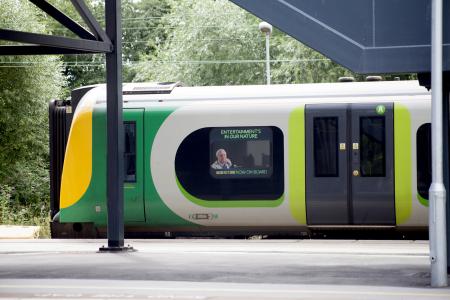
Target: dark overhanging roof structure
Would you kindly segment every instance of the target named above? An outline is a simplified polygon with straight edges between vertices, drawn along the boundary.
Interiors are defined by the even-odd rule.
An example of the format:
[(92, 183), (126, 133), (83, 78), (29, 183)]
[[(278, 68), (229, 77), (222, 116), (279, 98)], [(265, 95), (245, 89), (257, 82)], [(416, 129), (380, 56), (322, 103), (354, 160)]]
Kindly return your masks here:
[[(431, 72), (431, 1), (425, 0), (397, 0), (393, 1), (379, 0), (322, 0), (318, 1), (310, 0), (229, 0), (269, 23), (310, 47), (318, 51), (343, 66), (357, 73), (367, 74), (374, 73), (414, 73)], [(450, 18), (444, 18), (444, 70), (450, 70)], [(450, 15), (450, 2), (444, 0), (444, 15)]]

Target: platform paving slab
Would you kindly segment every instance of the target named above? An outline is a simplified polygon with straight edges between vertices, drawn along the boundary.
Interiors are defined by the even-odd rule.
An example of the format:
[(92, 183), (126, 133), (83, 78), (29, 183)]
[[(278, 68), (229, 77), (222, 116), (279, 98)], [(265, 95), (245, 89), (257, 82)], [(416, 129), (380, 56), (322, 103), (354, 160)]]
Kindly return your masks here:
[(123, 281), (117, 280), (113, 282), (101, 280), (50, 280), (0, 280), (0, 299), (159, 299), (198, 300), (253, 299), (257, 300), (282, 299), (350, 299), (400, 299), (425, 300), (436, 299), (449, 300), (448, 290), (440, 289), (407, 288), (401, 287), (379, 287), (352, 285), (330, 285), (278, 284), (198, 282), (176, 281)]
[(139, 251), (130, 253), (96, 253), (100, 247), (107, 244), (107, 240), (0, 240), (0, 298), (17, 297), (38, 299), (44, 294), (54, 298), (75, 295), (79, 298), (118, 297), (144, 299), (450, 299), (450, 288), (430, 289), (429, 258), (428, 241), (366, 241), (344, 240), (242, 240), (174, 239), (170, 240), (126, 240)]

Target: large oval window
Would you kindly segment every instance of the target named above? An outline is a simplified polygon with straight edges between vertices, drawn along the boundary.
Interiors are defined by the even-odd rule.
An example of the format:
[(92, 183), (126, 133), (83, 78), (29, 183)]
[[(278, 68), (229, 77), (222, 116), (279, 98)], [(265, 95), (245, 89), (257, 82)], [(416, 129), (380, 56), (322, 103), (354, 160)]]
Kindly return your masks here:
[(175, 162), (176, 175), (179, 182), (188, 193), (197, 198), (204, 200), (277, 200), (283, 195), (284, 187), (284, 180), (283, 133), (279, 128), (270, 126), (254, 127), (226, 127), (202, 128), (192, 133), (184, 139), (177, 151)]

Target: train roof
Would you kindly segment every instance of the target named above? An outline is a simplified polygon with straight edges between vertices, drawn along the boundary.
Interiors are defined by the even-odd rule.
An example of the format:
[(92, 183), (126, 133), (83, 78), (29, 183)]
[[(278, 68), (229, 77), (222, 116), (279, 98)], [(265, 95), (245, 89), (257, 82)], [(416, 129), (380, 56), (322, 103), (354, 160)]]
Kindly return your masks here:
[[(384, 96), (394, 95), (403, 96), (418, 96), (422, 95), (429, 96), (430, 92), (424, 87), (419, 85), (418, 81), (382, 81), (380, 82), (350, 82), (328, 83), (300, 84), (249, 85), (231, 86), (211, 86), (185, 87), (178, 84), (162, 84), (166, 87), (158, 87), (159, 83), (126, 83), (123, 87), (123, 98), (125, 102), (186, 101), (216, 100), (287, 99), (317, 98), (338, 97), (355, 97)], [(106, 84), (95, 85), (87, 94), (91, 97), (95, 97), (98, 104), (106, 101)]]

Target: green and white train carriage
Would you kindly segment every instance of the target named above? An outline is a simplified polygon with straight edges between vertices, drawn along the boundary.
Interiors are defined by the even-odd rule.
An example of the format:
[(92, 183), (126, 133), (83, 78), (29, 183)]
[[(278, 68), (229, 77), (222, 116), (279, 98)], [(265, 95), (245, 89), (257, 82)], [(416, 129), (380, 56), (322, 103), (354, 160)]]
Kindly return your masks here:
[[(430, 93), (414, 81), (255, 86), (183, 87), (174, 84), (124, 84), (125, 171), (124, 194), (126, 232), (199, 232), (203, 231), (264, 232), (303, 231), (309, 228), (427, 228), (428, 188), (431, 180), (430, 137)], [(106, 226), (106, 122), (105, 85), (99, 85), (83, 89), (72, 118), (61, 174), (53, 167), (52, 213), (58, 213), (52, 225), (54, 236), (90, 230), (88, 235), (96, 234)], [(214, 165), (220, 153), (226, 152), (228, 164)], [(52, 106), (65, 109), (68, 104), (60, 102)], [(61, 141), (53, 141), (54, 145), (64, 145)]]

